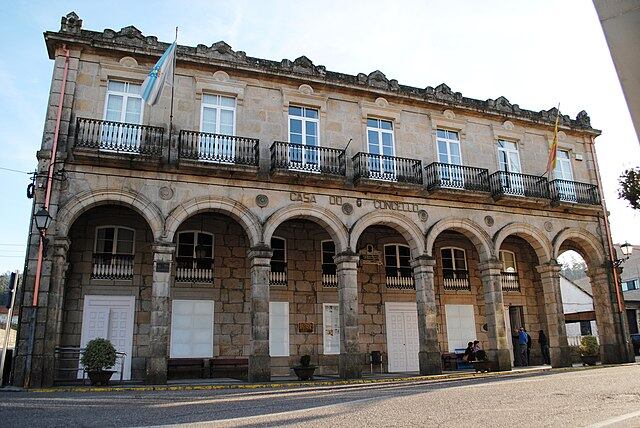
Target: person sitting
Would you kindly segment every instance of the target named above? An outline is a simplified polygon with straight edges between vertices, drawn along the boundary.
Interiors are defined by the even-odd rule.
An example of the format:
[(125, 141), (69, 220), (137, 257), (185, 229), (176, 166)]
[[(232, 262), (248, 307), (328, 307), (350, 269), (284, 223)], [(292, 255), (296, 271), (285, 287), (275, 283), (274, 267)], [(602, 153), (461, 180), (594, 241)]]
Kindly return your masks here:
[(474, 346), (473, 342), (468, 342), (468, 346), (465, 350), (463, 357), (463, 361), (468, 362), (475, 361), (475, 355)]
[(476, 339), (473, 343), (473, 350), (474, 354), (477, 354), (478, 351), (482, 350), (482, 347), (479, 341), (477, 340)]

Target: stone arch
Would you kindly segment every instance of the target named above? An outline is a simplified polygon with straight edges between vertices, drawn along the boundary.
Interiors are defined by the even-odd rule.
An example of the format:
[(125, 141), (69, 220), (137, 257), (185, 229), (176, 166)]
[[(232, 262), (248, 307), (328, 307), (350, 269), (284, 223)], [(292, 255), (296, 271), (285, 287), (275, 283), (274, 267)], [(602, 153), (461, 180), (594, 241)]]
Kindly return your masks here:
[(567, 240), (578, 245), (572, 245), (571, 249), (575, 249), (585, 260), (589, 268), (601, 266), (605, 263), (606, 258), (605, 251), (597, 237), (591, 233), (581, 228), (565, 228), (559, 232), (553, 240), (553, 258), (557, 259), (561, 252), (561, 247)]
[(329, 210), (307, 205), (296, 204), (282, 208), (273, 213), (266, 221), (264, 225), (263, 240), (264, 243), (270, 243), (271, 238), (277, 227), (286, 221), (292, 219), (304, 219), (312, 221), (320, 225), (329, 233), (335, 244), (337, 253), (345, 251), (349, 248), (349, 240), (347, 231), (345, 226), (339, 218), (334, 213)]
[(165, 232), (165, 236), (168, 241), (172, 241), (175, 234), (179, 226), (188, 218), (196, 214), (209, 211), (218, 212), (229, 216), (239, 223), (245, 231), (248, 237), (251, 246), (256, 246), (261, 243), (262, 229), (261, 223), (257, 216), (241, 203), (226, 197), (205, 196), (192, 199), (179, 205), (171, 211), (166, 220)]
[(434, 244), (438, 236), (443, 232), (447, 230), (452, 230), (461, 233), (469, 239), (474, 245), (479, 255), (481, 261), (485, 261), (495, 257), (491, 238), (487, 232), (476, 223), (468, 219), (460, 218), (441, 219), (431, 227), (427, 233), (426, 238), (426, 251), (428, 255), (433, 255)]
[(349, 248), (355, 251), (360, 237), (363, 232), (367, 227), (375, 225), (384, 225), (392, 228), (402, 235), (411, 249), (412, 257), (417, 257), (424, 254), (425, 248), (424, 237), (423, 233), (416, 224), (401, 214), (394, 212), (379, 212), (378, 211), (368, 213), (358, 219), (352, 228), (350, 235)]
[(71, 227), (80, 215), (92, 208), (102, 205), (122, 205), (130, 208), (137, 212), (145, 219), (153, 234), (155, 240), (161, 239), (164, 231), (164, 220), (161, 211), (155, 204), (140, 193), (119, 189), (106, 189), (102, 190), (91, 190), (80, 193), (63, 205), (58, 211), (56, 215), (56, 234), (63, 237), (68, 236)]
[(496, 233), (493, 240), (494, 244), (494, 253), (498, 254), (501, 246), (503, 242), (508, 236), (513, 235), (523, 238), (529, 243), (534, 250), (538, 258), (538, 263), (541, 264), (549, 262), (552, 257), (552, 246), (551, 242), (544, 233), (537, 228), (529, 224), (521, 222), (512, 222), (505, 226)]

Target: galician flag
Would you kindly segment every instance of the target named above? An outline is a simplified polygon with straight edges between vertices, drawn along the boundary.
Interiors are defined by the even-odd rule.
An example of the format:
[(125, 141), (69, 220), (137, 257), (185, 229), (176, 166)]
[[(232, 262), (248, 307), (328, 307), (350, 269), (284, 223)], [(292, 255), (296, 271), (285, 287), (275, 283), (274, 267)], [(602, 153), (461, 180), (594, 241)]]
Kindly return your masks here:
[(558, 140), (558, 127), (560, 111), (558, 110), (554, 128), (553, 140), (550, 147), (549, 157), (547, 166), (546, 171), (548, 179), (551, 179), (551, 175), (554, 171), (556, 167), (557, 156)]
[(173, 86), (172, 78), (167, 79), (168, 76), (172, 76), (174, 71), (174, 64), (176, 48), (176, 42), (173, 42), (151, 70), (149, 73), (142, 86), (142, 97), (149, 106), (155, 105), (159, 100), (162, 90), (165, 85), (169, 86)]

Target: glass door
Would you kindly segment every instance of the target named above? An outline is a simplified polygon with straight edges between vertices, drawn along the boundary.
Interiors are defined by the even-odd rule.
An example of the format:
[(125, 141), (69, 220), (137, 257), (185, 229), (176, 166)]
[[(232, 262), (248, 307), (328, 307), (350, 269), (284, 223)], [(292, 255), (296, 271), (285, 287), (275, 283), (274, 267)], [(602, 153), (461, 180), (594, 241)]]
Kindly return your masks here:
[(524, 195), (524, 183), (523, 178), (520, 174), (522, 173), (517, 143), (503, 140), (498, 140), (498, 149), (499, 165), (500, 171), (507, 173), (501, 175), (501, 184), (506, 193), (520, 195)]
[(367, 121), (367, 134), (369, 157), (368, 164), (368, 168), (371, 178), (383, 180), (396, 181), (396, 172), (395, 149), (393, 131), (393, 125), (391, 121), (369, 118)]
[(108, 84), (105, 105), (104, 120), (111, 123), (104, 123), (101, 130), (101, 149), (118, 151), (139, 152), (141, 140), (141, 132), (140, 127), (136, 126), (141, 124), (143, 107), (142, 99), (140, 95), (141, 85), (127, 82), (109, 81)]
[(554, 173), (554, 178), (562, 181), (556, 181), (557, 190), (561, 201), (577, 202), (577, 196), (569, 153), (567, 150), (558, 150), (557, 153), (556, 167)]
[(290, 168), (318, 172), (320, 171), (320, 163), (318, 150), (319, 144), (319, 111), (316, 109), (303, 107), (289, 106), (289, 158)]
[(200, 128), (203, 135), (200, 136), (198, 155), (200, 159), (209, 161), (233, 163), (235, 160), (235, 150), (236, 152), (234, 133), (235, 135), (235, 118), (236, 102), (235, 98), (218, 95), (208, 94), (203, 94), (201, 113), (201, 124)]
[(462, 165), (460, 145), (458, 132), (440, 129), (437, 129), (438, 162), (445, 165), (439, 165), (440, 178), (444, 187), (464, 188), (464, 178), (460, 166)]

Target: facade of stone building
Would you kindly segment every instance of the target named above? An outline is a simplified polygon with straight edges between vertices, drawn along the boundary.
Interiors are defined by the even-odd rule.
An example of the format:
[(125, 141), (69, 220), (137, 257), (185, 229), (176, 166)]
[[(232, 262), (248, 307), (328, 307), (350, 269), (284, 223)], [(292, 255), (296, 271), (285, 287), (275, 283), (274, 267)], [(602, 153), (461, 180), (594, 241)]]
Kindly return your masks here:
[[(465, 347), (468, 341), (479, 340), (498, 370), (512, 368), (512, 329), (522, 326), (535, 334), (543, 329), (550, 339), (552, 366), (570, 365), (556, 257), (569, 248), (581, 253), (590, 267), (603, 362), (619, 362), (629, 358), (609, 270), (593, 139), (599, 135), (583, 111), (574, 119), (560, 115), (558, 166), (552, 181), (543, 176), (557, 110), (532, 112), (501, 97), (484, 101), (467, 98), (443, 85), (421, 89), (405, 86), (377, 71), (353, 76), (329, 71), (304, 57), (274, 61), (250, 57), (222, 42), (194, 47), (178, 46), (174, 90), (173, 129), (169, 132), (171, 89), (166, 87), (157, 106), (143, 105), (139, 86), (168, 45), (131, 27), (99, 32), (85, 30), (73, 12), (62, 19), (60, 31), (44, 33), (48, 52), (55, 65), (42, 147), (38, 154), (40, 171), (47, 171), (57, 137), (55, 171), (65, 170), (53, 183), (49, 211), (54, 220), (46, 233), (49, 244), (43, 259), (33, 342), (29, 333), (38, 251), (38, 234), (32, 236), (14, 378), (18, 384), (45, 385), (60, 377), (56, 347), (83, 347), (91, 337), (109, 337), (125, 355), (125, 377), (155, 383), (166, 382), (169, 362), (184, 359), (245, 359), (250, 380), (267, 380), (272, 375), (288, 375), (302, 354), (310, 355), (319, 372), (349, 378), (362, 376), (376, 350), (382, 355), (382, 372), (441, 373), (443, 354)], [(41, 205), (47, 184), (42, 178), (36, 187), (36, 208)], [(533, 362), (542, 361), (534, 345)]]

